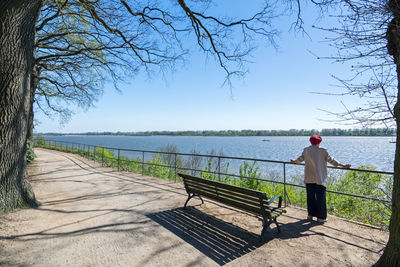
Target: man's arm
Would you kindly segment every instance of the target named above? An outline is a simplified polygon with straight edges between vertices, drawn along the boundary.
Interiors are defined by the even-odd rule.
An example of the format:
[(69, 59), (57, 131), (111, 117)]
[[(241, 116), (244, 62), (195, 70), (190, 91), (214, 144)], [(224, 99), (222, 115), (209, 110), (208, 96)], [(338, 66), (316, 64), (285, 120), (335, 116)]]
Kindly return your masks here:
[(336, 167), (349, 168), (352, 166), (349, 164), (343, 164), (339, 162), (334, 158), (327, 152), (327, 162), (328, 162), (332, 165)]
[(290, 162), (295, 164), (299, 164), (304, 161), (304, 150), (302, 154), (302, 155), (297, 158), (296, 160), (292, 159), (290, 159)]

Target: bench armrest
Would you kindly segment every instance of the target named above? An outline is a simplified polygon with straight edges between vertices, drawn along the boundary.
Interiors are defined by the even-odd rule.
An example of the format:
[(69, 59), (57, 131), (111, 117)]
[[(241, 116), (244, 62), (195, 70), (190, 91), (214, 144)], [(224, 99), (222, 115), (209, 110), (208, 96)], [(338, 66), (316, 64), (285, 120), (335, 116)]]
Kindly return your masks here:
[(277, 199), (279, 199), (278, 204), (278, 208), (281, 208), (282, 202), (282, 197), (279, 195), (278, 195), (274, 197), (268, 201), (268, 203), (269, 205), (275, 201)]

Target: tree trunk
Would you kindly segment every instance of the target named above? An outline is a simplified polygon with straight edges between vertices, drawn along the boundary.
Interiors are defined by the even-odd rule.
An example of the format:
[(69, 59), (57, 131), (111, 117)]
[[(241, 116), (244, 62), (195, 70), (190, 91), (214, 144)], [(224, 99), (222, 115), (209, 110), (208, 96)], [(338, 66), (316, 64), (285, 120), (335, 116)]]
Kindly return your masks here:
[(389, 239), (384, 251), (384, 252), (378, 261), (374, 266), (400, 266), (400, 0), (391, 0), (389, 3), (389, 7), (394, 17), (392, 21), (389, 23), (386, 37), (388, 42), (387, 46), (389, 54), (393, 56), (396, 67), (398, 83), (397, 102), (394, 113), (396, 122), (397, 130), (396, 145), (394, 167), (392, 202), (392, 214), (389, 227)]
[[(378, 261), (374, 266), (400, 266), (400, 98), (400, 85), (399, 83), (398, 97), (395, 114), (396, 118), (397, 131), (396, 148), (394, 166), (393, 188), (392, 197), (392, 214), (389, 227), (389, 239), (384, 251), (384, 252)], [(400, 64), (397, 62), (397, 74), (399, 80), (400, 78)]]
[(39, 72), (36, 67), (35, 69), (34, 67), (32, 74), (30, 92), (30, 106), (28, 124), (28, 133), (27, 138), (33, 142), (33, 138), (34, 120), (34, 110), (33, 110), (36, 88), (36, 87), (38, 83), (39, 76)]
[(30, 110), (31, 88), (31, 77), (34, 64), (33, 50), (34, 48), (35, 26), (41, 5), (41, 0), (2, 0), (0, 4), (0, 213), (10, 210), (17, 207), (36, 206), (37, 202), (28, 179), (26, 161), (26, 144), (28, 132), (28, 122)]

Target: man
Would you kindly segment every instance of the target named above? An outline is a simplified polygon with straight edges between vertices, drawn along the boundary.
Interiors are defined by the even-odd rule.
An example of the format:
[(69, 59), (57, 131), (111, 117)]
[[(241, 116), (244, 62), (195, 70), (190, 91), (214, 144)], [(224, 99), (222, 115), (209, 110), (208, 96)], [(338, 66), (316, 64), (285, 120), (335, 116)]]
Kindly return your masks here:
[(304, 183), (306, 184), (307, 198), (307, 205), (308, 215), (307, 219), (312, 220), (315, 216), (318, 222), (323, 223), (327, 221), (326, 197), (327, 175), (327, 163), (329, 163), (336, 167), (351, 168), (351, 164), (342, 164), (333, 158), (326, 149), (319, 146), (323, 139), (318, 135), (314, 135), (310, 137), (311, 146), (304, 148), (302, 155), (295, 160), (291, 159), (291, 163), (299, 164), (305, 160), (304, 177)]

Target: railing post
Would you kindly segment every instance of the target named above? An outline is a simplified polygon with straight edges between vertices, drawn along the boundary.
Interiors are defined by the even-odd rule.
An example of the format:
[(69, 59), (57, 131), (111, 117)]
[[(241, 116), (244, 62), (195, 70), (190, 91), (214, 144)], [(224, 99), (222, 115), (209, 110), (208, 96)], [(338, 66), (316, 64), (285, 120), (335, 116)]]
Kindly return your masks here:
[(120, 169), (120, 149), (118, 149), (118, 158), (117, 162), (118, 166), (118, 172)]
[(177, 155), (178, 154), (174, 153), (174, 159), (175, 165), (174, 163), (175, 167), (174, 165), (175, 178), (175, 182), (176, 184), (177, 174)]
[(283, 163), (283, 172), (284, 176), (283, 174), (284, 182), (284, 205), (286, 208), (287, 204), (286, 199), (287, 194), (286, 189), (286, 163)]
[(94, 162), (96, 162), (96, 150), (97, 146), (94, 146)]
[(90, 147), (91, 146), (87, 145), (87, 157), (89, 160)]
[(104, 160), (104, 147), (102, 147), (102, 166), (103, 168)]
[(220, 181), (221, 166), (221, 157), (218, 156), (218, 181)]
[(142, 176), (144, 176), (144, 162), (145, 158), (144, 155), (144, 151), (142, 151)]

